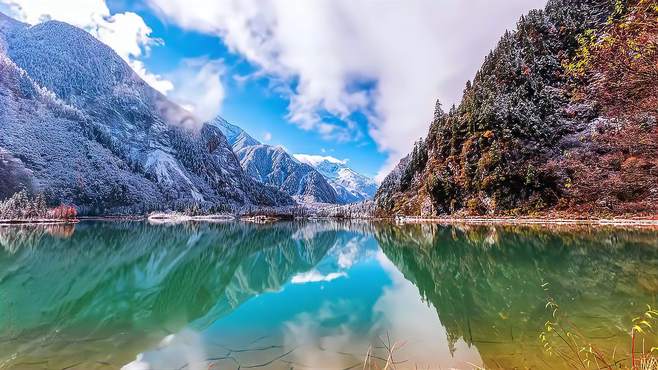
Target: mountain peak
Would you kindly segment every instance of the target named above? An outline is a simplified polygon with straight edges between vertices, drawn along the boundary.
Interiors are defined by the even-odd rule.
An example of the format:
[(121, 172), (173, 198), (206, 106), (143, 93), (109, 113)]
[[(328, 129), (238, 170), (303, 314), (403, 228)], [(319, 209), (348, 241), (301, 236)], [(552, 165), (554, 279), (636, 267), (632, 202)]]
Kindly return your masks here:
[(0, 13), (0, 52), (5, 53), (7, 48), (6, 46), (7, 40), (10, 35), (17, 30), (23, 29), (28, 27), (28, 25), (12, 18), (1, 12)]
[(337, 195), (333, 188), (322, 175), (313, 167), (294, 158), (281, 146), (275, 146), (264, 144), (255, 139), (238, 126), (229, 123), (220, 116), (208, 123), (219, 129), (226, 137), (240, 161), (241, 166), (248, 175), (258, 181), (275, 187), (303, 202), (338, 203)]
[(367, 200), (373, 198), (377, 189), (377, 185), (374, 180), (355, 171), (351, 168), (347, 166), (348, 160), (341, 160), (331, 156), (326, 156), (302, 154), (294, 154), (296, 159), (313, 167), (324, 176), (336, 191), (339, 197), (339, 202), (344, 203), (352, 203)]
[(233, 148), (235, 152), (250, 146), (261, 145), (259, 141), (255, 139), (248, 134), (241, 128), (226, 121), (223, 117), (218, 116), (208, 123), (218, 128), (226, 137), (228, 142)]
[(346, 166), (348, 160), (341, 160), (331, 156), (312, 155), (306, 154), (295, 154), (294, 157), (301, 162), (306, 163), (314, 167), (322, 164), (323, 163)]

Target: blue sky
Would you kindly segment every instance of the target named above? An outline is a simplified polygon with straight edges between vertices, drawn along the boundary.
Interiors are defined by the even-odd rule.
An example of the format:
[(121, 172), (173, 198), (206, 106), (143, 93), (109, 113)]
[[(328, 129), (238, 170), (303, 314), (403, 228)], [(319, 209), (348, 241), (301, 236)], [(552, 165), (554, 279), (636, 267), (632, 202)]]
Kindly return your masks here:
[(545, 0), (361, 0), (68, 0), (64, 2), (36, 0), (0, 0), (0, 9), (21, 20), (32, 24), (49, 19), (58, 19), (85, 29), (117, 51), (146, 81), (203, 119), (219, 114), (267, 144), (284, 146), (289, 152), (330, 156), (348, 160), (351, 167), (360, 172), (381, 179), (428, 129), (436, 98), (446, 106), (458, 103), (464, 83), (473, 76), (484, 57), (505, 30), (513, 28), (521, 14), (544, 5)]
[[(149, 56), (143, 59), (149, 70), (160, 75), (165, 75), (178, 67), (181, 60), (198, 58), (221, 59), (226, 69), (222, 80), (226, 93), (220, 113), (226, 120), (243, 128), (255, 138), (268, 144), (284, 146), (290, 153), (300, 153), (333, 156), (339, 159), (349, 159), (349, 165), (356, 170), (369, 176), (375, 176), (379, 168), (386, 158), (386, 154), (377, 150), (376, 143), (366, 134), (355, 140), (344, 140), (326, 139), (316, 132), (304, 130), (286, 120), (288, 99), (276, 91), (272, 91), (266, 78), (250, 79), (242, 83), (235, 80), (232, 76), (246, 76), (256, 72), (256, 68), (238, 54), (230, 52), (220, 38), (194, 31), (186, 31), (173, 24), (166, 24), (142, 3), (110, 0), (107, 5), (112, 13), (131, 11), (140, 15), (153, 31), (152, 37), (164, 40), (164, 45), (151, 48)], [(367, 131), (367, 127), (361, 122), (360, 130)], [(263, 140), (271, 136), (270, 141)]]

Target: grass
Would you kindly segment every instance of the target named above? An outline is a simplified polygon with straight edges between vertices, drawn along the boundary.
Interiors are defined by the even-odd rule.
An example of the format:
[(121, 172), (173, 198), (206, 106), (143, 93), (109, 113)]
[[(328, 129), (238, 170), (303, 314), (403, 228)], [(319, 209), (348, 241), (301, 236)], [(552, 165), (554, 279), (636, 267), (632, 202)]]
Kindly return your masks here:
[[(396, 352), (403, 348), (407, 342), (398, 342), (398, 341), (391, 343), (389, 334), (387, 332), (386, 341), (379, 337), (380, 345), (376, 347), (370, 346), (367, 352), (363, 363), (362, 370), (395, 370), (397, 366), (406, 363), (406, 360), (400, 361), (396, 360), (395, 357)], [(384, 356), (378, 356), (374, 354), (374, 349), (384, 350)]]
[[(561, 311), (559, 304), (549, 295), (547, 301), (546, 308), (550, 313), (551, 317), (544, 325), (544, 329), (538, 336), (545, 352), (551, 357), (559, 358), (572, 369), (611, 369), (626, 368), (636, 370), (658, 370), (658, 347), (646, 348), (644, 335), (654, 334), (654, 327), (658, 321), (658, 311), (649, 305), (645, 311), (631, 320), (629, 334), (629, 343), (626, 352), (615, 347), (611, 350), (601, 348), (592, 342), (574, 322), (570, 320), (567, 314)], [(548, 292), (548, 282), (541, 286)]]

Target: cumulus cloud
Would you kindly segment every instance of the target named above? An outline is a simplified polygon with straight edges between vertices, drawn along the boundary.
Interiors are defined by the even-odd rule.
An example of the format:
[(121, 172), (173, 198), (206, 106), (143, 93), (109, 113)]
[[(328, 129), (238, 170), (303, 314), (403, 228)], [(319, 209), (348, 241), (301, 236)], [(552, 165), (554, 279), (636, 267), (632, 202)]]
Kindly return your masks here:
[(175, 88), (171, 82), (147, 70), (140, 58), (149, 52), (151, 46), (158, 44), (162, 41), (150, 37), (152, 31), (140, 16), (132, 12), (117, 13), (112, 15), (104, 0), (77, 0), (55, 1), (33, 0), (0, 0), (0, 3), (9, 8), (11, 15), (24, 22), (31, 24), (35, 24), (50, 20), (56, 20), (65, 22), (86, 30), (102, 42), (109, 46), (135, 70), (137, 74), (153, 87), (165, 94)]
[(204, 121), (210, 120), (219, 114), (223, 102), (226, 95), (222, 80), (225, 73), (225, 67), (222, 60), (214, 60), (206, 58), (184, 59), (180, 66), (172, 73), (167, 75), (167, 78), (172, 81), (176, 87), (174, 91), (170, 93), (170, 98), (180, 105), (193, 113), (199, 118)]
[(316, 166), (323, 162), (328, 162), (338, 164), (345, 164), (349, 161), (347, 159), (341, 160), (337, 158), (330, 156), (313, 155), (305, 154), (293, 154), (294, 158), (303, 163), (308, 164), (312, 166)]
[(272, 134), (269, 132), (265, 132), (262, 137), (262, 139), (264, 142), (268, 142), (272, 140)]
[[(290, 98), (288, 119), (306, 130), (314, 130), (327, 137), (345, 139), (347, 135), (358, 135), (359, 127), (351, 119), (356, 111), (368, 117), (368, 132), (382, 151), (389, 153), (389, 160), (380, 173), (386, 173), (411, 147), (414, 141), (425, 134), (433, 112), (434, 101), (438, 98), (446, 105), (458, 102), (466, 80), (472, 77), (485, 56), (505, 30), (513, 28), (520, 15), (532, 8), (542, 7), (546, 0), (500, 0), (494, 4), (489, 0), (411, 0), (379, 1), (325, 0), (220, 0), (209, 2), (202, 0), (146, 0), (162, 17), (184, 28), (216, 35), (233, 51), (240, 54), (273, 80), (285, 86)], [(337, 119), (325, 120), (326, 115)]]

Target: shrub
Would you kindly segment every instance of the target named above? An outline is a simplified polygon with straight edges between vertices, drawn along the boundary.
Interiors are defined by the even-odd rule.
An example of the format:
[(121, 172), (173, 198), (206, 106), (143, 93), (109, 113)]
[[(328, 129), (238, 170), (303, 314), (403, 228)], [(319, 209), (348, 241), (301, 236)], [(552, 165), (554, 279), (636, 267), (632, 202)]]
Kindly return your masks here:
[(48, 213), (50, 217), (48, 218), (58, 219), (69, 220), (77, 218), (77, 212), (75, 207), (66, 205), (61, 205), (57, 207), (52, 209)]

